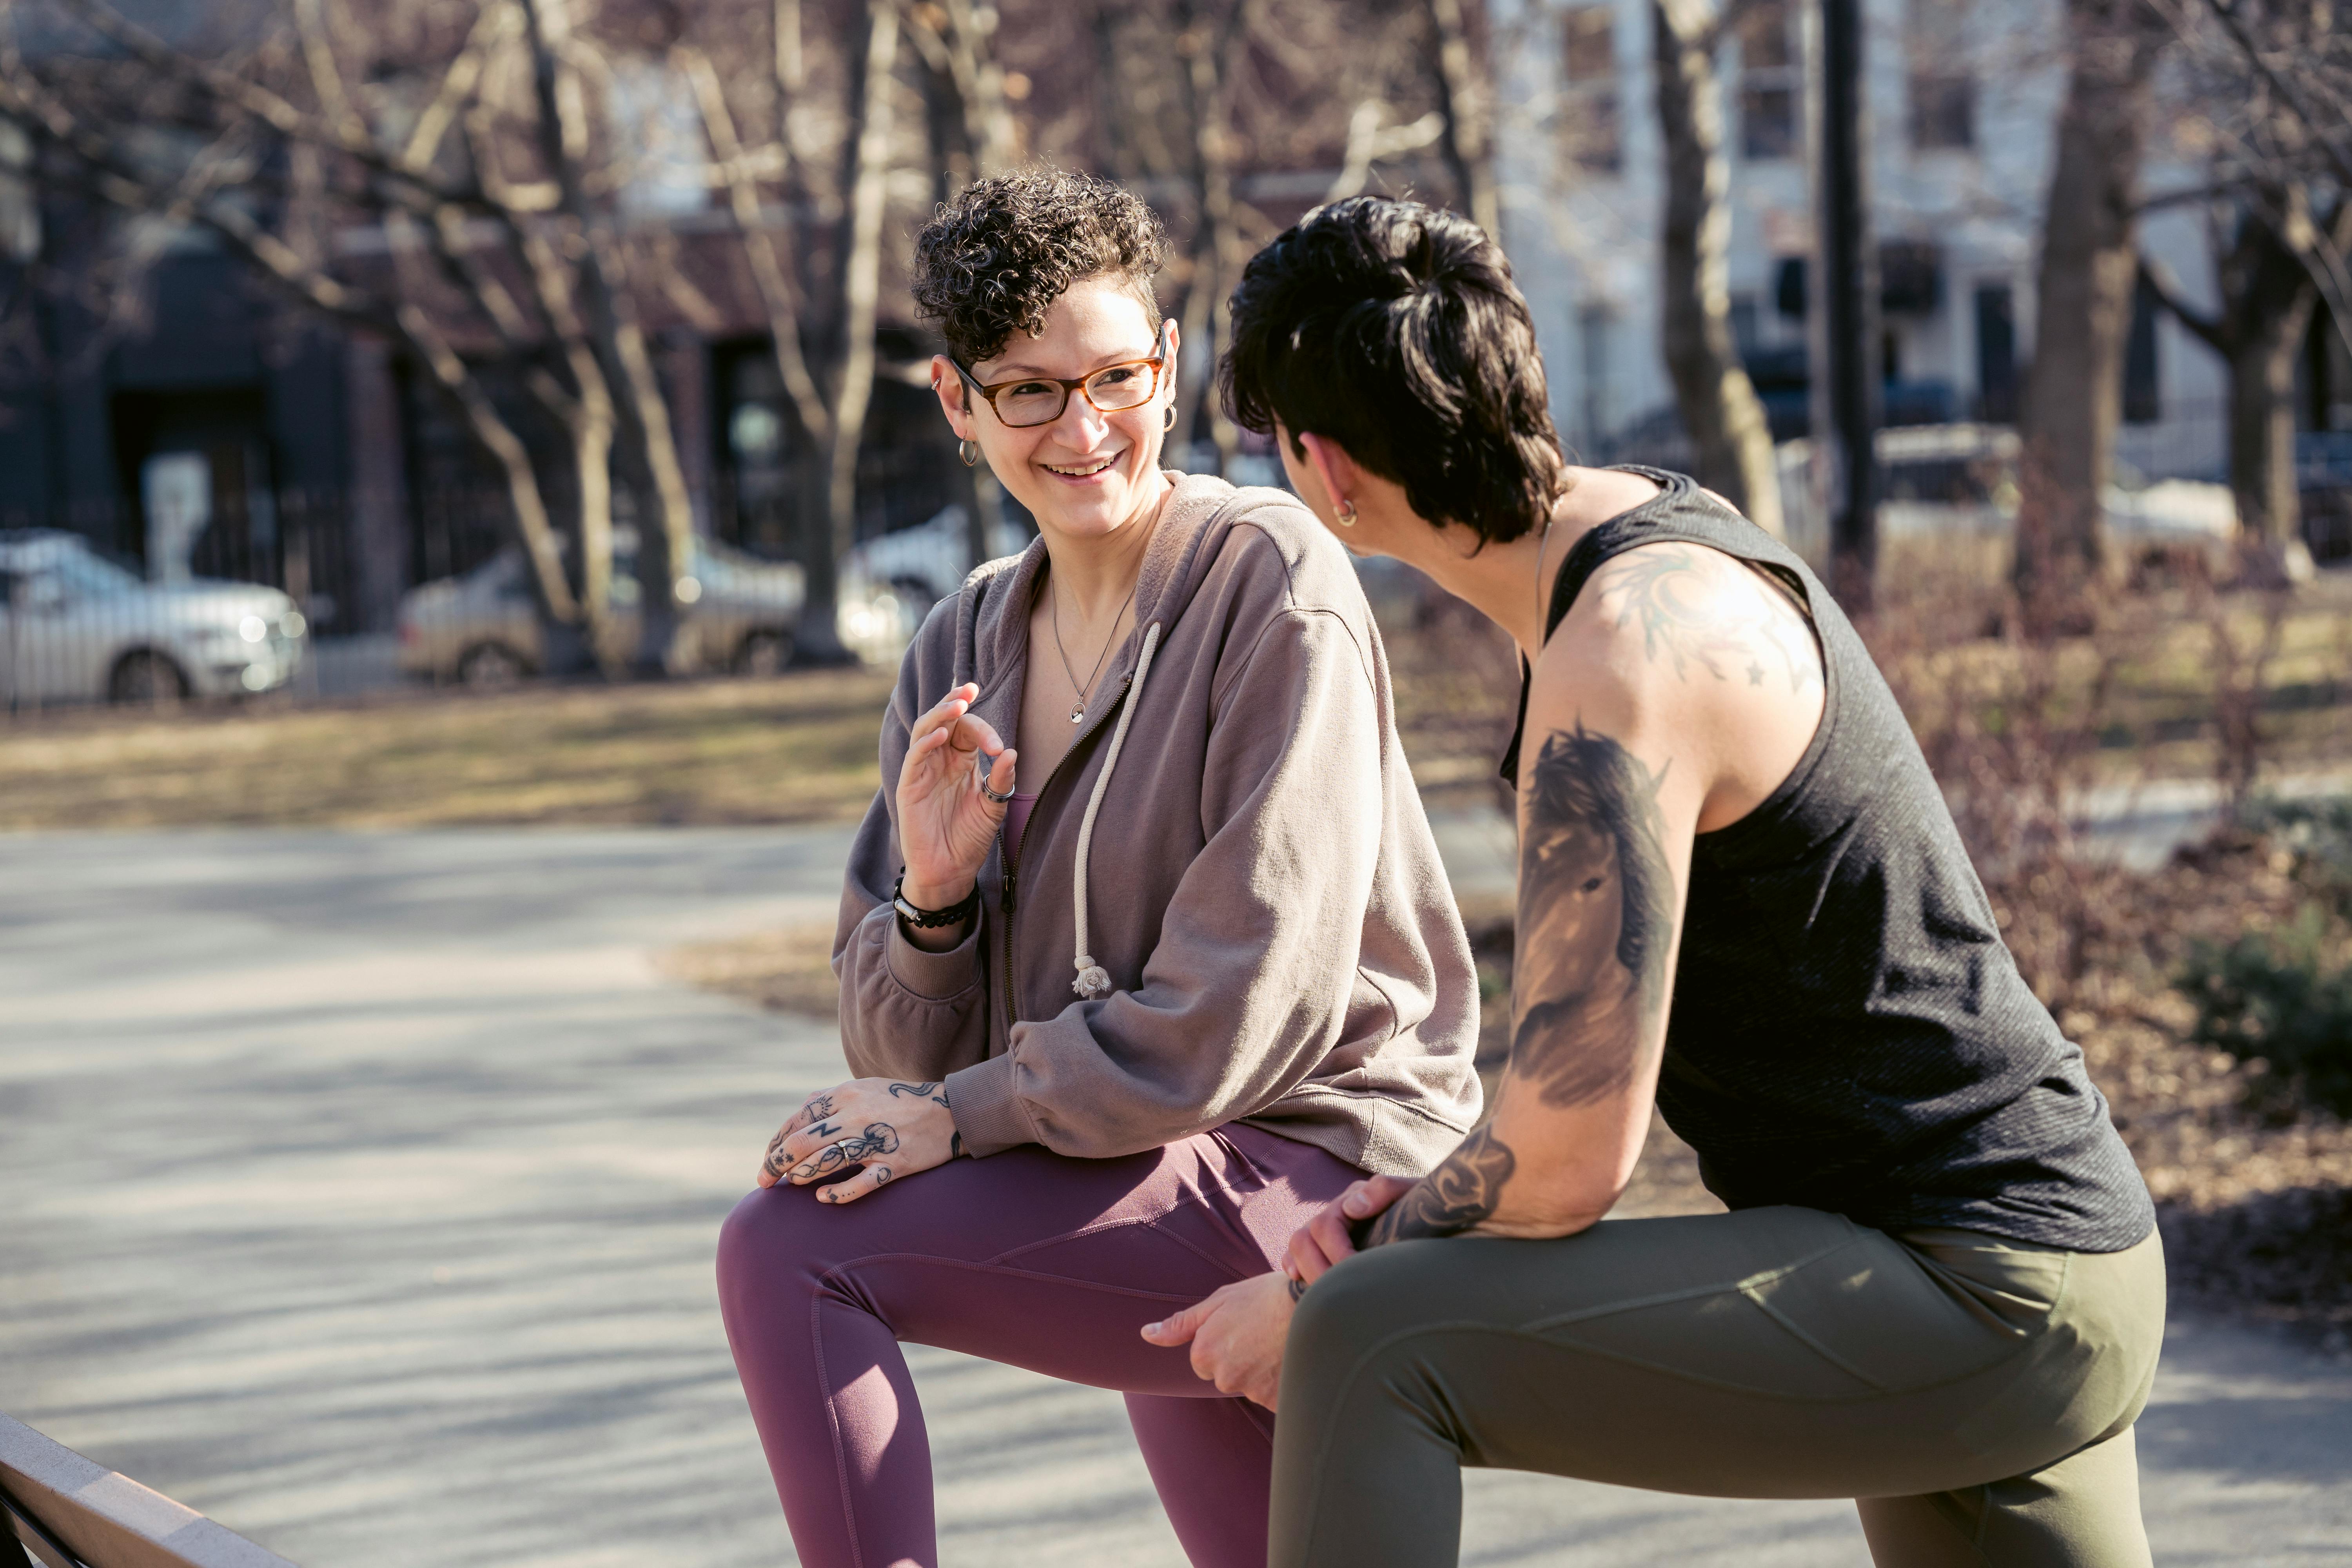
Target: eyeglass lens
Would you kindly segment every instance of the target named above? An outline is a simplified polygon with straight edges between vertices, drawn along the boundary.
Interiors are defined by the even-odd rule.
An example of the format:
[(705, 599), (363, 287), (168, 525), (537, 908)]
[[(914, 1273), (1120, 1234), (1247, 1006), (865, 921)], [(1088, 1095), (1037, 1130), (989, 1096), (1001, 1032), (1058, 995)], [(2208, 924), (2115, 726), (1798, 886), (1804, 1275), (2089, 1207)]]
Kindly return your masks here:
[[(1116, 412), (1137, 407), (1150, 399), (1157, 386), (1153, 364), (1146, 362), (1109, 366), (1087, 380), (1084, 390), (1094, 407), (1104, 412)], [(1056, 381), (1020, 382), (997, 393), (994, 403), (1000, 417), (1007, 426), (1021, 427), (1048, 423), (1060, 416), (1066, 404), (1067, 387)]]

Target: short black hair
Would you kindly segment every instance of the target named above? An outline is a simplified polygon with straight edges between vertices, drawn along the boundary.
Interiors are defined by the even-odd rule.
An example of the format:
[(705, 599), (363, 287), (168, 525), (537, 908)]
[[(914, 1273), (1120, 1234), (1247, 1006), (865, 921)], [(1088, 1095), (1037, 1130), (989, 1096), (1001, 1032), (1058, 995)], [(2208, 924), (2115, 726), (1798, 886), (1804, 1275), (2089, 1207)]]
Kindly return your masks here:
[(1040, 333), (1053, 302), (1077, 281), (1108, 275), (1142, 302), (1154, 329), (1161, 323), (1150, 280), (1164, 260), (1168, 238), (1160, 220), (1140, 199), (1115, 183), (1077, 173), (1043, 167), (975, 181), (941, 206), (916, 236), (910, 278), (912, 295), (923, 317), (936, 322), (956, 357), (968, 367), (997, 356), (1015, 332)]
[(1487, 542), (1508, 542), (1540, 524), (1569, 485), (1529, 311), (1499, 247), (1468, 218), (1409, 201), (1360, 195), (1316, 208), (1251, 258), (1232, 298), (1232, 345), (1220, 369), (1226, 408), (1239, 425), (1269, 435), (1277, 422), (1292, 435), (1314, 433), (1336, 441), (1364, 468), (1401, 484), (1413, 510), (1434, 523), (1460, 523)]

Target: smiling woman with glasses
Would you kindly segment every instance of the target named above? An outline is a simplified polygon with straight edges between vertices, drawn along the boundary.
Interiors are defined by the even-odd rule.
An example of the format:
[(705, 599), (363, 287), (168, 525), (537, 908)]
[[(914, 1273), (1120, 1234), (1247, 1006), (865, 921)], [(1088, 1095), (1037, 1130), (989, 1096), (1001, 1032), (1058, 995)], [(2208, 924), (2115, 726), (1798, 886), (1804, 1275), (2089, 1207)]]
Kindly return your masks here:
[(1366, 1174), (1419, 1175), (1476, 1119), (1476, 988), (1465, 937), (1396, 737), (1382, 646), (1347, 556), (1293, 496), (1162, 469), (1161, 443), (1177, 413), (1180, 335), (1152, 290), (1166, 240), (1150, 209), (1116, 184), (1046, 170), (974, 184), (918, 236), (912, 291), (947, 342), (931, 380), (967, 463), (984, 460), (1040, 530), (1024, 555), (984, 564), (933, 611), (908, 654), (881, 731), (882, 787), (851, 851), (834, 952), (850, 1080), (806, 1100), (786, 1121), (722, 1236), (719, 1279), (728, 1332), (803, 1564), (937, 1563), (929, 1454), (900, 1342), (935, 1344), (1118, 1391), (1178, 1538), (1201, 1568), (1259, 1568), (1265, 1552), (1273, 1420), (1193, 1373), (1184, 1351), (1146, 1342), (1140, 1331), (1210, 1290), (1247, 1279), (1272, 1282), (1245, 1305), (1271, 1315), (1289, 1307), (1273, 1250), (1314, 1209)]

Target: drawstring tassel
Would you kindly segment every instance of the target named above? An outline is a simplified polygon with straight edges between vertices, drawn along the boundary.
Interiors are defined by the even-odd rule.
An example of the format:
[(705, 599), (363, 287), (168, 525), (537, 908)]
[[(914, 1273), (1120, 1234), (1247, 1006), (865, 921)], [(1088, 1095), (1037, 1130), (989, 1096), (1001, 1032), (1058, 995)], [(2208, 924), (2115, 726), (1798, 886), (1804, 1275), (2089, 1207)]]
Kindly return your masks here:
[(1090, 954), (1087, 908), (1087, 868), (1092, 833), (1097, 816), (1140, 696), (1160, 631), (1160, 624), (1156, 621), (1146, 631), (1135, 676), (1123, 698), (1119, 717), (1102, 768), (1083, 816), (1075, 861), (1075, 926), (1076, 946), (1074, 991), (1080, 998), (1093, 1002), (1109, 994), (1114, 987), (1110, 977)]

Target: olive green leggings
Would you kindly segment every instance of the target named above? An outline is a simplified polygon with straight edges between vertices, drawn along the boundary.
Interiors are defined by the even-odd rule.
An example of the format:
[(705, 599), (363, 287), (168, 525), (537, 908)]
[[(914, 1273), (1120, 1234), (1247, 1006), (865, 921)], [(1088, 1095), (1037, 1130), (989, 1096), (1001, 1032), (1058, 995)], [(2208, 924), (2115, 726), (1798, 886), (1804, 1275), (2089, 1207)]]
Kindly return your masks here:
[(2073, 1254), (1956, 1229), (1884, 1235), (1821, 1211), (1782, 1207), (1707, 1215), (1605, 1222), (1576, 1236), (1541, 1242), (1466, 1237), (1394, 1244), (1346, 1261), (1306, 1291), (1289, 1335), (1276, 1429), (1270, 1568), (1422, 1568), (1457, 1561), (1462, 1466), (1512, 1468), (1687, 1494), (1755, 1498), (1854, 1497), (1879, 1568), (2147, 1568), (2131, 1428), (2151, 1385), (2163, 1331), (2164, 1267), (2155, 1236), (2119, 1254)]

